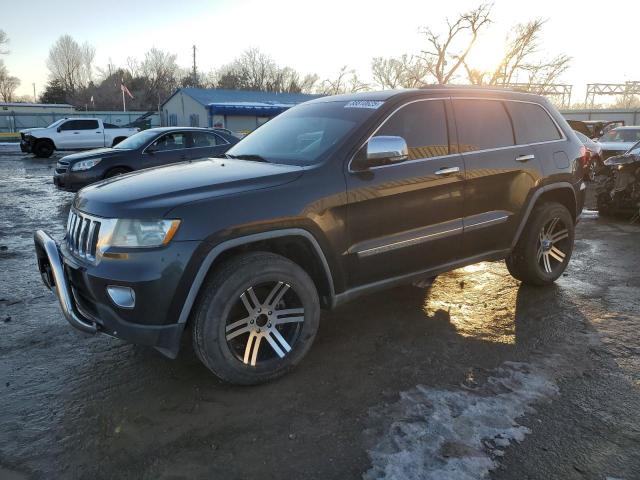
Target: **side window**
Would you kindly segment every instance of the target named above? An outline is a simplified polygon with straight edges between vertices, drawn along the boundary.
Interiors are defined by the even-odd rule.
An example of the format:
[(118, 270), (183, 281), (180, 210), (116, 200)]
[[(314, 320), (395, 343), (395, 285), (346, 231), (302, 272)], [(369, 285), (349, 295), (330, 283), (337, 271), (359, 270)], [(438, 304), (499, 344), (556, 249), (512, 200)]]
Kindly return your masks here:
[(508, 101), (505, 104), (513, 123), (516, 141), (517, 144), (525, 144), (548, 141), (557, 140), (562, 138), (555, 124), (546, 111), (538, 104)]
[(182, 149), (186, 148), (187, 143), (186, 138), (186, 134), (182, 132), (176, 132), (167, 134), (161, 137), (153, 143), (154, 150), (159, 151), (166, 151), (173, 150)]
[(77, 120), (75, 121), (76, 125), (75, 129), (78, 130), (95, 130), (99, 128), (99, 126), (98, 121), (94, 120)]
[(72, 120), (64, 122), (60, 127), (60, 130), (63, 131), (77, 130), (77, 121), (73, 120)]
[(441, 156), (449, 154), (449, 146), (446, 116), (444, 102), (440, 100), (429, 100), (411, 103), (402, 108), (389, 118), (376, 134), (376, 136), (401, 136), (406, 140), (408, 147), (410, 160)]
[(192, 148), (212, 147), (218, 145), (227, 143), (217, 135), (212, 133), (202, 132), (192, 132)]
[(454, 99), (453, 102), (458, 134), (459, 148), (461, 153), (510, 146), (514, 146), (514, 138), (511, 123), (502, 102), (493, 100), (458, 100)]

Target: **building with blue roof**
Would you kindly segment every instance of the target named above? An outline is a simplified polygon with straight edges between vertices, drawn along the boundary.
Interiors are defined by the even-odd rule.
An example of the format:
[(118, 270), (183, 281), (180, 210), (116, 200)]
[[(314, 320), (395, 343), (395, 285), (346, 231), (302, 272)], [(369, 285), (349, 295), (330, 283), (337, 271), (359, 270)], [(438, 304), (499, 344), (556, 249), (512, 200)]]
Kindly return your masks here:
[(190, 88), (181, 88), (172, 94), (161, 106), (161, 116), (162, 124), (166, 126), (190, 126), (226, 128), (238, 134), (246, 134), (280, 113), (297, 104), (319, 97), (320, 95), (237, 90)]

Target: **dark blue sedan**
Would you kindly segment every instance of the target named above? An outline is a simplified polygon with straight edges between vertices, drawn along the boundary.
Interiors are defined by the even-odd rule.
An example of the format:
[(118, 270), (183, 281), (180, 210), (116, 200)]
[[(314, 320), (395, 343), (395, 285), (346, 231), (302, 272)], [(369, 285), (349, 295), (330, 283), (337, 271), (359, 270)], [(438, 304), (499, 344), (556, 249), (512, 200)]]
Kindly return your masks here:
[(232, 146), (240, 140), (226, 130), (182, 127), (164, 127), (145, 130), (129, 137), (112, 148), (103, 148), (74, 154), (63, 157), (57, 163), (53, 179), (56, 186), (61, 190), (76, 191), (89, 184), (136, 170), (164, 165), (177, 162), (202, 158), (221, 156)]

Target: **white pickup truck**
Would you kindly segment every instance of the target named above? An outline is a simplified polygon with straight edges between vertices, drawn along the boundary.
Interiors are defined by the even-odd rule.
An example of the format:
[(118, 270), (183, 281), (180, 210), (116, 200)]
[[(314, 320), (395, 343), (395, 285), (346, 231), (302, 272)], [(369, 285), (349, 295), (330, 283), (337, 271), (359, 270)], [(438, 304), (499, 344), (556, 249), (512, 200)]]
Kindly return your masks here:
[(122, 128), (105, 122), (98, 118), (67, 118), (58, 120), (45, 128), (37, 128), (20, 130), (21, 140), (20, 144), (22, 152), (32, 153), (41, 158), (49, 158), (55, 150), (81, 150), (105, 147), (112, 147), (126, 138), (138, 132), (140, 128), (128, 127)]

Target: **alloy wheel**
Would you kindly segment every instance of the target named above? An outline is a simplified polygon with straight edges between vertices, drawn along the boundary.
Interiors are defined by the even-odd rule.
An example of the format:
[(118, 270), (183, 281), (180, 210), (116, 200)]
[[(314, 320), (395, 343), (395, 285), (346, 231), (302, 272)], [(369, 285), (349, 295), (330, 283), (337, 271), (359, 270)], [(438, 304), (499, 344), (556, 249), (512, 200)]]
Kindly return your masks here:
[(291, 286), (283, 282), (279, 281), (251, 286), (243, 292), (232, 307), (225, 325), (226, 341), (231, 351), (240, 362), (253, 367), (284, 358), (293, 350), (300, 336), (304, 319), (304, 309), (300, 299)]
[(540, 231), (537, 247), (537, 258), (539, 266), (548, 274), (551, 274), (564, 263), (568, 249), (569, 232), (565, 224), (559, 217), (555, 217), (545, 224)]

